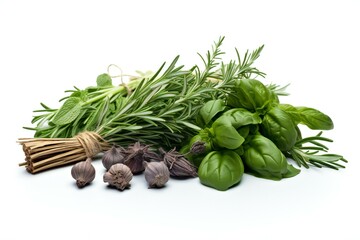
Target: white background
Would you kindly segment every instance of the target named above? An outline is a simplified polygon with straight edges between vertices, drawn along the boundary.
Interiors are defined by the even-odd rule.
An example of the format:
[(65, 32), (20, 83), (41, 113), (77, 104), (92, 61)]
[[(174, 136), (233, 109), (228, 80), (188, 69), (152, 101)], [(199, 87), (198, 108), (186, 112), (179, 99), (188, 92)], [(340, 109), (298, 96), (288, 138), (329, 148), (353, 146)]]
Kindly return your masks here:
[[(360, 4), (357, 0), (325, 1), (154, 1), (0, 1), (0, 42), (1, 116), (0, 215), (0, 239), (149, 239), (360, 239), (359, 227), (359, 173), (360, 167), (358, 154), (359, 144), (358, 116), (359, 92), (355, 84), (359, 82), (359, 42)], [(227, 52), (226, 59), (235, 57), (234, 47), (243, 53), (265, 43), (265, 48), (255, 66), (267, 73), (266, 83), (291, 84), (288, 90), (292, 96), (280, 99), (284, 102), (317, 108), (333, 117), (335, 129), (324, 134), (336, 141), (330, 145), (332, 152), (343, 154), (349, 161), (346, 169), (338, 171), (326, 169), (304, 169), (297, 177), (276, 182), (245, 175), (240, 185), (225, 192), (221, 192), (202, 186), (197, 179), (183, 181), (171, 180), (165, 189), (148, 190), (142, 175), (134, 178), (131, 189), (123, 192), (108, 189), (102, 181), (103, 168), (100, 161), (95, 162), (97, 177), (91, 185), (81, 190), (76, 189), (68, 167), (33, 175), (16, 165), (24, 159), (21, 147), (16, 143), (17, 137), (32, 137), (32, 132), (21, 128), (30, 125), (32, 110), (37, 109), (41, 101), (56, 108), (65, 90), (76, 86), (82, 88), (95, 84), (96, 75), (105, 72), (108, 64), (118, 64), (127, 74), (138, 70), (156, 70), (165, 61), (171, 61), (176, 55), (181, 54), (180, 62), (188, 67), (200, 62), (196, 52), (204, 53), (220, 35), (226, 36), (223, 49)]]

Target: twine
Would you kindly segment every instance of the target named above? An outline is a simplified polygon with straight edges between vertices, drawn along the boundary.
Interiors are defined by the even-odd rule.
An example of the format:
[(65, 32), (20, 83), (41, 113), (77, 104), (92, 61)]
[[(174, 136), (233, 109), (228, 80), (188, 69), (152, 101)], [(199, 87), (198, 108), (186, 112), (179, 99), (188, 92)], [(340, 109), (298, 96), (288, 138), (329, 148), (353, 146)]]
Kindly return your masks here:
[[(119, 85), (124, 86), (124, 87), (127, 91), (127, 93), (129, 96), (132, 92), (128, 85), (123, 81), (123, 77), (124, 75), (122, 70), (118, 65), (114, 64), (110, 64), (107, 69), (108, 75), (112, 78), (120, 78), (121, 84)], [(110, 72), (110, 68), (113, 67), (114, 67), (118, 69), (119, 71), (120, 69), (120, 75), (111, 75)]]
[(105, 140), (101, 138), (102, 137), (98, 134), (94, 132), (87, 132), (89, 131), (80, 133), (77, 135), (75, 137), (82, 146), (83, 147), (87, 158), (92, 158), (102, 151), (102, 149), (101, 142), (105, 142)]

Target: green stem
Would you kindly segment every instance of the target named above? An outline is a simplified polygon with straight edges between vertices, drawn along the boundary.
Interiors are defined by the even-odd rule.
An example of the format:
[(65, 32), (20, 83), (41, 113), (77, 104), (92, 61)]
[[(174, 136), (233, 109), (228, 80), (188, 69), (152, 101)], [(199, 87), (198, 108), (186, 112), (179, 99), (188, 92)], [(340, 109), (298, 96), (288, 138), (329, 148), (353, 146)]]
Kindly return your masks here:
[[(121, 94), (124, 95), (127, 93), (127, 90), (125, 86), (124, 85), (120, 85), (110, 89), (110, 90), (88, 100), (82, 103), (82, 107), (83, 106), (90, 104), (106, 97), (108, 97), (110, 98), (119, 93), (123, 93)], [(138, 79), (136, 80), (130, 81), (126, 86), (131, 90), (135, 89), (138, 85), (141, 80), (142, 79)]]

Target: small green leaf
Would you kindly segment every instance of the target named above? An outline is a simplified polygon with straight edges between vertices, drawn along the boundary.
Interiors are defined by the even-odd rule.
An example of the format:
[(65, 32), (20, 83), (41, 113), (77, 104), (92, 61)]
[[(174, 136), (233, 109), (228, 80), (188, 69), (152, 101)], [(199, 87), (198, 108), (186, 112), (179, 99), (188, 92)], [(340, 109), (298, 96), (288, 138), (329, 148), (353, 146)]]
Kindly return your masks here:
[(343, 157), (343, 156), (335, 154), (325, 154), (321, 155), (308, 155), (308, 158), (311, 160), (313, 160), (325, 162), (333, 162), (338, 161), (344, 158)]
[(81, 99), (76, 97), (71, 97), (66, 100), (61, 108), (57, 112), (51, 122), (57, 125), (64, 125), (70, 123), (75, 120), (80, 113), (81, 109)]
[(297, 140), (297, 133), (296, 126), (292, 119), (292, 118), (289, 114), (278, 107), (274, 107), (269, 111), (267, 112), (263, 119), (261, 126), (261, 133), (275, 143), (276, 146), (282, 151), (288, 151), (293, 147)]
[(81, 99), (82, 101), (86, 101), (88, 98), (88, 92), (85, 90), (79, 90), (74, 92), (69, 96), (72, 97), (77, 97)]
[(123, 127), (124, 130), (133, 131), (139, 130), (143, 128), (142, 126), (132, 125), (128, 126)]
[(177, 122), (182, 124), (188, 127), (197, 131), (199, 131), (202, 129), (197, 126), (189, 122), (185, 121), (177, 121)]
[(97, 86), (100, 87), (112, 86), (112, 80), (109, 74), (105, 73), (102, 74), (97, 77), (96, 83), (97, 81)]
[(295, 124), (298, 124), (301, 120), (300, 114), (299, 113), (296, 107), (293, 106), (289, 104), (279, 104), (278, 107), (282, 110), (284, 111), (291, 117)]
[(330, 117), (327, 115), (316, 109), (305, 107), (297, 107), (297, 110), (300, 116), (301, 124), (303, 124), (314, 130), (329, 130), (333, 129), (334, 126), (332, 121)]
[(250, 127), (248, 126), (244, 126), (239, 128), (238, 127), (237, 132), (244, 138), (245, 138), (249, 135), (250, 131)]
[(241, 146), (242, 144), (245, 140), (237, 131), (233, 126), (229, 125), (219, 125), (213, 128), (215, 137), (214, 140), (216, 144), (216, 145), (229, 149), (235, 149)]
[(254, 79), (241, 79), (236, 81), (235, 80), (235, 85), (233, 89), (233, 93), (230, 94), (228, 98), (228, 105), (232, 107), (243, 108), (252, 111), (256, 111), (262, 114), (265, 112), (269, 104), (272, 100), (271, 94), (268, 88), (263, 84), (259, 81)]
[(202, 184), (209, 186), (218, 190), (224, 191), (236, 184), (240, 182), (244, 172), (244, 166), (241, 159), (239, 155), (233, 151), (227, 150), (221, 151), (214, 151), (207, 154), (205, 158), (201, 162), (198, 172), (199, 178)]
[(234, 128), (238, 128), (246, 125), (255, 124), (259, 124), (263, 121), (262, 120), (257, 112), (253, 113), (243, 108), (236, 108), (229, 110), (222, 114), (222, 116), (230, 117), (229, 119), (231, 123), (231, 124)]
[(288, 163), (287, 169), (287, 173), (286, 173), (282, 176), (285, 178), (289, 178), (295, 176), (299, 174), (301, 170), (296, 168), (293, 166), (289, 164)]
[(213, 117), (217, 114), (225, 109), (225, 103), (223, 100), (217, 99), (219, 100), (212, 100), (207, 102), (200, 110), (200, 115), (204, 121), (205, 125), (209, 124)]

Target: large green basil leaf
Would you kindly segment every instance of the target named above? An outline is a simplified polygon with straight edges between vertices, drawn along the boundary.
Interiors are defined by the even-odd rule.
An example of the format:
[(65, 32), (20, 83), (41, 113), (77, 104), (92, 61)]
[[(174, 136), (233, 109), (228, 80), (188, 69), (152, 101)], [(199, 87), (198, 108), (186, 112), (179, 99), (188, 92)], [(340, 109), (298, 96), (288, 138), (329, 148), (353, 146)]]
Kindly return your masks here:
[(236, 184), (240, 182), (244, 172), (244, 166), (242, 160), (238, 154), (233, 151), (227, 150), (221, 151), (214, 151), (209, 153), (202, 161), (199, 167), (198, 172), (199, 178), (202, 184), (209, 186), (218, 190), (224, 191)]
[(303, 107), (296, 107), (297, 111), (300, 116), (300, 123), (305, 125), (311, 129), (316, 130), (329, 130), (333, 129), (334, 126), (332, 121), (330, 117), (327, 115), (318, 110), (313, 108)]
[(222, 147), (229, 149), (235, 149), (241, 146), (250, 130), (249, 128), (247, 129), (239, 130), (243, 127), (255, 124), (259, 124), (262, 120), (258, 114), (259, 113), (253, 113), (243, 108), (236, 108), (227, 111), (220, 116), (212, 125), (214, 136), (214, 141), (217, 146)]
[(334, 126), (332, 121), (330, 117), (327, 115), (316, 109), (307, 107), (295, 107), (289, 104), (280, 104), (279, 107), (280, 108), (288, 114), (289, 114), (295, 123), (296, 124), (303, 124), (314, 130), (329, 130), (333, 129)]
[(51, 121), (53, 124), (60, 125), (64, 125), (70, 123), (76, 119), (79, 115), (81, 110), (81, 104), (82, 102), (80, 98), (76, 97), (71, 97), (66, 100), (62, 106), (57, 112), (54, 117)]
[(294, 145), (297, 139), (297, 135), (296, 126), (290, 115), (285, 112), (278, 107), (274, 107), (266, 113), (261, 124), (261, 133), (266, 137), (273, 141), (278, 148), (282, 151), (287, 151), (291, 149)]
[(217, 146), (222, 147), (229, 149), (235, 149), (241, 146), (241, 145), (245, 140), (232, 125), (217, 125), (213, 128), (214, 136), (214, 141)]
[(233, 92), (229, 94), (228, 101), (228, 105), (232, 107), (239, 108), (244, 108), (252, 112), (258, 111), (261, 115), (266, 111), (267, 107), (272, 100), (271, 94), (268, 88), (263, 84), (259, 81), (254, 79), (242, 79), (236, 81), (233, 90)]
[[(253, 113), (243, 108), (235, 108), (230, 110), (229, 110), (222, 114), (223, 115), (219, 118), (223, 117), (228, 117), (228, 119), (231, 123), (232, 126), (237, 129), (238, 128), (247, 125), (254, 124), (258, 124), (262, 122), (262, 120), (257, 112)], [(216, 121), (214, 123), (216, 126)]]
[(297, 175), (301, 171), (288, 164), (285, 156), (284, 155), (271, 140), (259, 134), (257, 135), (253, 135), (248, 143), (245, 147), (245, 151), (242, 156), (244, 161), (246, 171), (258, 177), (275, 180), (279, 180), (283, 178), (290, 177)]
[(201, 108), (199, 112), (199, 116), (201, 117), (201, 120), (200, 120), (205, 126), (208, 125), (215, 116), (217, 114), (221, 112), (226, 108), (225, 103), (223, 100), (219, 99), (217, 100), (211, 100), (205, 103), (203, 107)]
[(301, 119), (301, 117), (299, 113), (297, 108), (289, 104), (279, 104), (278, 107), (284, 111), (289, 115), (290, 115), (290, 116), (294, 122), (296, 124), (300, 123)]

